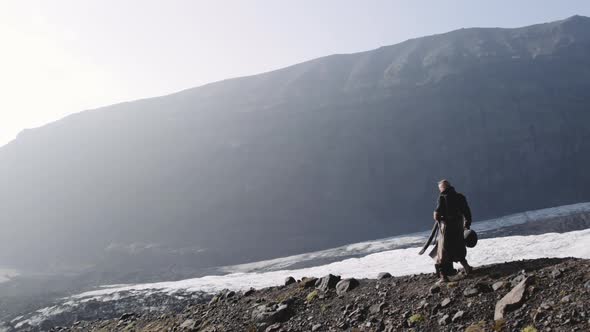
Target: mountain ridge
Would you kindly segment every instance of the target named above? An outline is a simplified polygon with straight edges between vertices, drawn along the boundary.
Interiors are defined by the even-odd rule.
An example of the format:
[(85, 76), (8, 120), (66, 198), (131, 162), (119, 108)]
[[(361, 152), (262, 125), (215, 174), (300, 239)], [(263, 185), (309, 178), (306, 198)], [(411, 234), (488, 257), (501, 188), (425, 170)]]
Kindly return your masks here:
[[(167, 248), (146, 259), (143, 268), (169, 269), (169, 264), (207, 266), (239, 263), (331, 247), (349, 242), (421, 230), (428, 224), (436, 195), (434, 184), (440, 177), (450, 177), (471, 200), (477, 218), (486, 218), (514, 212), (590, 200), (590, 193), (578, 184), (587, 179), (587, 143), (586, 116), (590, 39), (587, 18), (575, 17), (557, 22), (515, 29), (478, 28), (419, 38), (365, 52), (324, 57), (267, 73), (221, 81), (163, 96), (118, 104), (74, 114), (48, 126), (26, 132), (0, 150), (0, 181), (6, 189), (0, 195), (5, 218), (0, 223), (7, 231), (0, 235), (3, 244), (15, 250), (1, 250), (0, 259), (11, 264), (40, 265), (80, 264), (89, 262), (138, 261), (134, 255), (115, 254), (107, 248)], [(58, 249), (65, 243), (78, 250)], [(32, 247), (33, 255), (21, 255)], [(176, 255), (170, 252), (200, 252)]]

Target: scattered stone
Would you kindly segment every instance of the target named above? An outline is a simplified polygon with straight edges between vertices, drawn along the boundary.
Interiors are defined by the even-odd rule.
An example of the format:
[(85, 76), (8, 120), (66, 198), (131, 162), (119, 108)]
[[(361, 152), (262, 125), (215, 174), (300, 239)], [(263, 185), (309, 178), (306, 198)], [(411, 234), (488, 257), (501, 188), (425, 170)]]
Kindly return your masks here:
[(513, 278), (510, 282), (512, 287), (515, 287), (526, 278), (526, 274), (524, 270), (522, 271), (520, 271), (518, 275)]
[(219, 298), (218, 296), (214, 296), (213, 299), (212, 297), (208, 304), (210, 306), (218, 302)]
[(465, 297), (471, 297), (476, 295), (479, 294), (479, 289), (475, 287), (469, 286), (471, 287), (466, 288), (463, 293)]
[(276, 323), (269, 326), (265, 329), (265, 332), (278, 332), (280, 330), (281, 326), (281, 324), (280, 323)]
[(458, 285), (458, 283), (456, 282), (449, 282), (445, 285), (447, 285), (447, 288), (452, 289), (452, 288), (456, 288)]
[(223, 298), (223, 299), (227, 299), (231, 298), (236, 295), (235, 291), (228, 291), (224, 293)]
[(309, 304), (311, 302), (316, 298), (317, 298), (319, 294), (317, 290), (315, 290), (311, 292), (306, 296), (306, 300)]
[(382, 272), (378, 274), (377, 279), (379, 280), (388, 279), (392, 277), (392, 275), (390, 273), (386, 272)]
[(492, 286), (493, 291), (497, 291), (497, 290), (505, 288), (507, 285), (508, 284), (504, 281), (499, 281), (495, 283)]
[(524, 301), (527, 287), (533, 279), (529, 277), (526, 277), (515, 287), (499, 301), (496, 303), (494, 315), (494, 320), (496, 321), (503, 320), (506, 312), (516, 309), (521, 306)]
[(180, 329), (183, 330), (196, 330), (198, 326), (198, 324), (196, 320), (192, 319), (187, 319), (180, 325)]
[(320, 324), (316, 324), (312, 326), (312, 331), (319, 331), (322, 327), (322, 325)]
[(440, 306), (441, 308), (445, 308), (450, 305), (451, 301), (451, 299), (450, 298), (446, 298), (441, 302)]
[(588, 280), (584, 285), (585, 288), (590, 289), (590, 280)]
[(135, 313), (125, 313), (120, 316), (119, 321), (126, 321), (135, 317)]
[(338, 295), (340, 295), (352, 290), (358, 287), (360, 284), (357, 279), (351, 278), (350, 278), (339, 281), (336, 286), (336, 291)]
[(255, 293), (256, 290), (254, 288), (250, 288), (250, 289), (245, 292), (244, 291), (244, 296), (249, 296)]
[(562, 303), (567, 303), (571, 302), (572, 298), (572, 296), (571, 295), (567, 295), (563, 297), (562, 297), (560, 301)]
[(263, 326), (270, 325), (274, 324), (274, 323), (286, 321), (290, 316), (291, 313), (288, 305), (284, 304), (280, 305), (271, 305), (263, 304), (255, 307), (252, 312), (252, 320), (258, 324)]
[(552, 277), (555, 279), (557, 279), (561, 277), (562, 275), (562, 271), (559, 269), (554, 269), (551, 273)]
[(439, 284), (436, 284), (432, 286), (429, 291), (430, 291), (431, 294), (439, 293), (441, 289)]
[(460, 310), (453, 316), (452, 321), (453, 322), (455, 322), (462, 319), (464, 317), (465, 313), (464, 311)]
[(320, 284), (316, 286), (318, 289), (325, 292), (330, 289), (334, 289), (339, 281), (341, 280), (341, 277), (330, 274), (326, 276), (325, 276), (318, 280)]
[(450, 315), (446, 314), (441, 318), (439, 319), (438, 324), (442, 326), (449, 324), (451, 321)]
[(296, 283), (295, 277), (294, 279), (292, 276), (290, 276), (285, 279), (284, 284), (286, 286), (290, 285), (294, 283)]
[(370, 305), (369, 312), (372, 314), (377, 314), (381, 312), (386, 305), (387, 304), (383, 302), (381, 303), (375, 304), (371, 306)]

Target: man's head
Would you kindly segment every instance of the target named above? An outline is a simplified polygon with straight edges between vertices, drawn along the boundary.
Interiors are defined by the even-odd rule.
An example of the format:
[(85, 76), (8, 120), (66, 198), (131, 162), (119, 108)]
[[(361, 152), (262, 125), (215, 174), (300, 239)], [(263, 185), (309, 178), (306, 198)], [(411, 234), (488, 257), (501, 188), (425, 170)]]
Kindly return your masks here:
[(450, 187), (451, 187), (451, 185), (449, 181), (445, 179), (444, 179), (440, 181), (439, 180), (438, 185), (439, 191), (442, 192), (446, 189)]

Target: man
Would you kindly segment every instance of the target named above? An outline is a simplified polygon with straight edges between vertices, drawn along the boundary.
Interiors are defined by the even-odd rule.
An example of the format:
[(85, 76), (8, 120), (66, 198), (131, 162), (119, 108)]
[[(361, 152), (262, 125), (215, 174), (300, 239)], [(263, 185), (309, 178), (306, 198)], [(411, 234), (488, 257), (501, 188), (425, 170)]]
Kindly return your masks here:
[(472, 221), (471, 212), (466, 199), (461, 193), (457, 193), (448, 180), (442, 180), (437, 184), (440, 192), (437, 205), (433, 215), (435, 222), (439, 222), (439, 236), (437, 242), (435, 261), (435, 269), (440, 278), (440, 281), (448, 281), (448, 276), (453, 269), (453, 262), (460, 262), (463, 267), (466, 274), (468, 274), (473, 270), (466, 260), (466, 249), (464, 241), (464, 230), (469, 229)]

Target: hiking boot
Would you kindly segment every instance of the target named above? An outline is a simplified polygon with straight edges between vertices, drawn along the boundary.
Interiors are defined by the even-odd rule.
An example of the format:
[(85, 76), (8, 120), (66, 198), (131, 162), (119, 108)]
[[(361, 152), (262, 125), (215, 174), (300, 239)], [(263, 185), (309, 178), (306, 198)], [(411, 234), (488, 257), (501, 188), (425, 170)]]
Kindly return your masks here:
[(473, 269), (466, 261), (462, 262), (461, 261), (462, 267), (463, 265), (465, 275), (470, 275), (472, 273)]
[(438, 279), (437, 284), (439, 284), (449, 282), (449, 278), (445, 275), (441, 275), (439, 281)]

